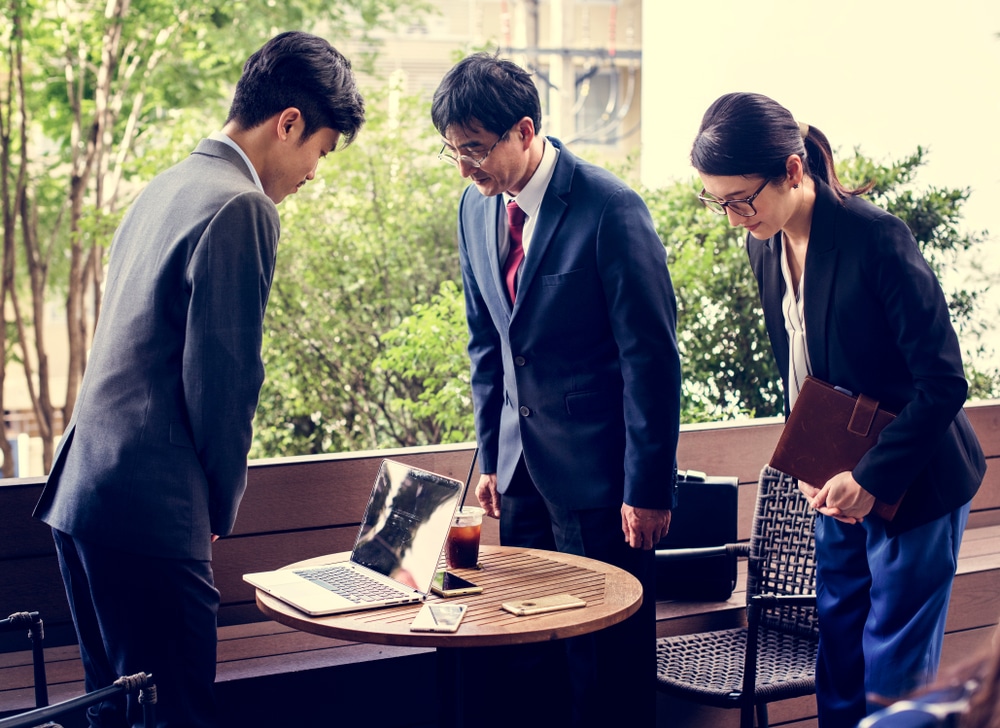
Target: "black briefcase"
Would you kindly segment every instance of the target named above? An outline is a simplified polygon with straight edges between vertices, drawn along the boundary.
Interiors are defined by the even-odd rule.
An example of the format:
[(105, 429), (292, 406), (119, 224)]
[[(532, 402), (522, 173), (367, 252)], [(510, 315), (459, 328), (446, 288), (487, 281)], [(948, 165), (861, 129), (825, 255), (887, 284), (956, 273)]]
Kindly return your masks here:
[[(697, 471), (678, 471), (677, 505), (673, 512), (668, 535), (657, 544), (657, 551), (722, 546), (737, 541), (738, 479), (734, 476), (709, 476)], [(735, 589), (737, 569), (736, 556), (731, 553), (716, 553), (711, 555), (658, 555), (656, 563), (656, 598), (699, 601), (726, 601)]]

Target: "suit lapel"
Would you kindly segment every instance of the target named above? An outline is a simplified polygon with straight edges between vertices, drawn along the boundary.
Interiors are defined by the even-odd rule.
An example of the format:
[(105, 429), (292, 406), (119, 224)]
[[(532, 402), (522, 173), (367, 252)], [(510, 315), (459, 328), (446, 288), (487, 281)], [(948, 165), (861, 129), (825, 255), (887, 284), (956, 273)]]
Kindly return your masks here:
[(763, 295), (762, 306), (764, 313), (766, 326), (782, 377), (787, 380), (787, 373), (789, 353), (787, 337), (782, 309), (782, 301), (785, 291), (785, 282), (781, 270), (781, 235), (776, 235), (766, 241), (762, 247), (762, 287)]
[(829, 381), (829, 351), (827, 338), (827, 322), (832, 300), (837, 258), (836, 237), (836, 213), (840, 203), (834, 192), (822, 183), (816, 183), (816, 201), (813, 214), (805, 265), (805, 312), (807, 345), (812, 369), (817, 377)]
[(560, 152), (535, 222), (528, 252), (525, 258), (519, 283), (517, 301), (514, 308), (518, 308), (522, 301), (530, 297), (531, 283), (547, 250), (552, 243), (556, 232), (568, 207), (566, 199), (569, 194), (570, 184), (576, 165), (576, 158), (557, 141), (549, 137), (546, 142), (554, 145)]
[(506, 289), (503, 273), (503, 266), (504, 262), (500, 257), (500, 249), (499, 232), (501, 211), (504, 207), (502, 194), (484, 199), (483, 232), (491, 274), (499, 297), (505, 303), (508, 314), (511, 308)]

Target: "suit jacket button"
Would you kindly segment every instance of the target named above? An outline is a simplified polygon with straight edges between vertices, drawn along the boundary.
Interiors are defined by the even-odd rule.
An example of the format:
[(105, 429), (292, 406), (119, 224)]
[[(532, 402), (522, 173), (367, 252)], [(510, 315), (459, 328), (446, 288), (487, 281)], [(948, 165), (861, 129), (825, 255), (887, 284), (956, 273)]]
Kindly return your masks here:
[(516, 356), (513, 361), (516, 366), (524, 366), (526, 363), (526, 359), (522, 356)]
[(525, 417), (530, 416), (531, 412), (531, 410), (526, 406), (519, 406), (519, 414)]

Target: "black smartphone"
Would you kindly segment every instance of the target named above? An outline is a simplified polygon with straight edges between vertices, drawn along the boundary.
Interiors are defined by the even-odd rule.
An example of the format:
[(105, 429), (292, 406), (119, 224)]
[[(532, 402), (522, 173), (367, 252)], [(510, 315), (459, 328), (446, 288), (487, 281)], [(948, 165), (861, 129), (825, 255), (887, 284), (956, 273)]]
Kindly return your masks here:
[(443, 597), (449, 597), (481, 593), (483, 588), (446, 570), (441, 570), (436, 573), (431, 586), (431, 591)]

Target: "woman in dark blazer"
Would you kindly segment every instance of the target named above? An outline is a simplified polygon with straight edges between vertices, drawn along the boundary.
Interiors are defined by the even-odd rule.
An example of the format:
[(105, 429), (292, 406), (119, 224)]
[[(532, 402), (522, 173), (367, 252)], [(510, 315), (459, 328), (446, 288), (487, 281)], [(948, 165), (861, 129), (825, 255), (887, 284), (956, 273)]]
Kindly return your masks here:
[[(937, 669), (957, 555), (972, 498), (982, 480), (986, 462), (963, 408), (967, 393), (959, 345), (941, 288), (905, 223), (857, 196), (871, 188), (847, 190), (836, 177), (829, 142), (819, 130), (798, 124), (786, 109), (761, 94), (735, 93), (718, 98), (706, 112), (692, 149), (692, 162), (705, 186), (699, 198), (711, 209), (748, 230), (746, 247), (757, 281), (771, 346), (782, 374), (788, 412), (806, 375), (875, 399), (898, 415), (852, 471), (839, 473), (825, 483), (798, 484), (817, 512), (817, 589), (820, 626), (817, 690), (820, 728), (852, 727), (876, 706), (872, 697), (893, 699), (932, 679)], [(893, 504), (902, 496), (902, 504), (891, 523), (871, 513), (876, 499)]]

